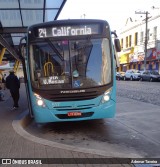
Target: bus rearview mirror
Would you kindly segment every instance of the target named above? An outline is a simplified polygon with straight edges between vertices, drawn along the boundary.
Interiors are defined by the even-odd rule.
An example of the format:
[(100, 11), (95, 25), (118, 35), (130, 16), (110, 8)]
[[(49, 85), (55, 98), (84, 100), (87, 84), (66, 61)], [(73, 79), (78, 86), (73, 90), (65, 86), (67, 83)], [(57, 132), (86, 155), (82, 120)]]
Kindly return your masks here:
[(119, 39), (115, 38), (117, 39), (114, 39), (114, 44), (116, 51), (117, 52), (121, 52), (121, 48)]

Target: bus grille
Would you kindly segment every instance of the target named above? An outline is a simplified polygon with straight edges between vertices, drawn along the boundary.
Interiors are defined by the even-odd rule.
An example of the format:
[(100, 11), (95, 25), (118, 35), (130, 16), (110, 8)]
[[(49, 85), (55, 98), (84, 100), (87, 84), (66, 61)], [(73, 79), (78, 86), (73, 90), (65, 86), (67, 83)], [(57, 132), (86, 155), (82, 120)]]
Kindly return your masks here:
[(62, 95), (64, 96), (60, 95), (61, 96), (55, 95), (57, 96), (50, 96), (49, 100), (54, 101), (73, 101), (84, 100), (88, 100), (93, 99), (97, 97), (97, 95), (88, 95), (87, 96), (81, 95), (77, 96), (73, 95), (75, 96), (67, 95), (69, 96)]
[(90, 109), (96, 106), (94, 105), (96, 104), (89, 104), (85, 105), (76, 105), (76, 107), (74, 106), (58, 106), (52, 107), (58, 111), (65, 111), (78, 110)]

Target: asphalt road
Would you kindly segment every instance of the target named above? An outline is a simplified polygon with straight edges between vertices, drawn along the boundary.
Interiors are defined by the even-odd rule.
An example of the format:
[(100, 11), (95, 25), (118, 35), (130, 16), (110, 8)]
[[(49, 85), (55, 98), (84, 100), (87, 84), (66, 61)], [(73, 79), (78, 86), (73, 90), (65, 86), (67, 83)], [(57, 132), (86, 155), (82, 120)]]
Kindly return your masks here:
[(87, 121), (76, 122), (54, 123), (49, 123), (42, 126), (37, 126), (34, 120), (26, 129), (29, 133), (35, 136), (52, 141), (62, 144), (72, 145), (78, 147), (84, 148), (95, 149), (101, 151), (105, 151), (107, 156), (124, 157), (143, 157), (147, 158), (152, 157), (160, 157), (160, 125), (160, 106), (160, 83), (158, 82), (152, 83), (148, 82), (130, 81), (117, 81), (117, 112), (116, 117), (112, 119), (108, 119)]
[(152, 82), (142, 81), (144, 82), (138, 81), (117, 81), (117, 95), (122, 97), (126, 97), (131, 99), (135, 99), (136, 100), (153, 104), (158, 105), (160, 106), (160, 82)]

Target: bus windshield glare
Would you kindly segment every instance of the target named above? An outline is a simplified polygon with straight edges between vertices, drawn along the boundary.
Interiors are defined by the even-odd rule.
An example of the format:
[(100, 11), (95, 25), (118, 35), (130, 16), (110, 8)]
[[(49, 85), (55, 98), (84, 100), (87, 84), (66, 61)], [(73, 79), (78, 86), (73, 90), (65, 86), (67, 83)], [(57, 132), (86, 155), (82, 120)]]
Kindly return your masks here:
[(109, 39), (105, 38), (99, 38), (94, 39), (92, 38), (72, 40), (69, 39), (56, 41), (50, 38), (40, 42), (36, 41), (30, 43), (29, 49), (30, 47), (30, 65), (32, 86), (37, 89), (65, 89), (88, 88), (102, 86), (111, 83), (111, 57), (110, 48), (111, 48), (110, 44)]

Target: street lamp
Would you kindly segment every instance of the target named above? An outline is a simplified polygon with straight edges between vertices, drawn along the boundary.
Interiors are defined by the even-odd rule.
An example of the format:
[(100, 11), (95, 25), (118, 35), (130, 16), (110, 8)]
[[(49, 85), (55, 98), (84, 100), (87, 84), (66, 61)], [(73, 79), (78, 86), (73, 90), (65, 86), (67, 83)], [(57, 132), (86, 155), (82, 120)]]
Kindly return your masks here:
[(148, 29), (148, 16), (149, 12), (148, 11), (144, 12), (138, 11), (140, 12), (136, 12), (135, 10), (135, 14), (145, 14), (146, 18), (145, 19), (145, 26), (146, 24), (145, 29), (145, 46), (144, 53), (145, 51), (144, 64), (144, 71), (146, 71), (146, 65), (147, 51), (148, 37), (148, 31), (147, 33)]

